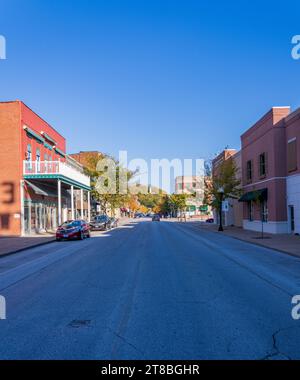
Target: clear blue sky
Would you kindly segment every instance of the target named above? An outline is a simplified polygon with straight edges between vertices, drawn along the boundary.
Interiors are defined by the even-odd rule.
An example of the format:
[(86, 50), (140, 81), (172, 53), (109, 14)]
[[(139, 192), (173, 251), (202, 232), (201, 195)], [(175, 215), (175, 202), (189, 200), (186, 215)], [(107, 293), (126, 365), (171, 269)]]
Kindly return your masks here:
[(98, 150), (115, 155), (121, 149), (129, 150), (129, 158), (186, 158), (209, 157), (226, 146), (239, 149), (239, 135), (273, 105), (290, 105), (294, 108), (300, 106), (300, 62), (291, 59), (291, 37), (300, 33), (300, 4), (295, 1), (255, 1), (129, 0), (86, 1), (62, 0), (0, 0), (0, 33), (7, 39), (7, 61), (0, 61), (0, 100), (21, 99), (62, 133), (68, 139), (68, 151)]

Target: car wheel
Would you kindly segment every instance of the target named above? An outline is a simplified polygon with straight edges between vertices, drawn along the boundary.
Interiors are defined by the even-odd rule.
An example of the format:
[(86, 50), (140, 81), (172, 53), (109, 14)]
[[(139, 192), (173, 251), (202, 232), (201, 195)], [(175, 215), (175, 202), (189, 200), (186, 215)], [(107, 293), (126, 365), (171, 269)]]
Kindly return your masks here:
[(56, 241), (59, 242), (62, 240), (60, 238), (56, 238)]

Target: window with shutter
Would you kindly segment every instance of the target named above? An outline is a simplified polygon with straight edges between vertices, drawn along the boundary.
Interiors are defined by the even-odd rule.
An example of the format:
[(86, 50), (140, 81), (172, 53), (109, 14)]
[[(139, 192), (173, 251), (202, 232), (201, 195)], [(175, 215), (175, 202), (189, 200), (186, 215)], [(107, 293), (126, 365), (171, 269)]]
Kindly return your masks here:
[(288, 142), (287, 154), (288, 168), (288, 172), (291, 172), (297, 170), (297, 140), (295, 139), (292, 140)]

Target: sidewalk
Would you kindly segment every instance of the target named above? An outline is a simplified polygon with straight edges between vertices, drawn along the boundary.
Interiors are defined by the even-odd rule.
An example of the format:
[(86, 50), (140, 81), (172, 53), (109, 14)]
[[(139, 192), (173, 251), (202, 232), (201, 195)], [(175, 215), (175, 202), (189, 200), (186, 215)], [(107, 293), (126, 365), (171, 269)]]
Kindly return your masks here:
[(198, 228), (225, 235), (241, 240), (245, 241), (261, 246), (269, 248), (295, 256), (300, 257), (300, 236), (293, 235), (287, 234), (271, 234), (265, 233), (264, 235), (265, 239), (261, 239), (261, 233), (259, 232), (244, 230), (242, 228), (234, 227), (224, 227), (224, 232), (218, 232), (218, 226), (214, 224), (202, 223), (197, 223)]
[(51, 242), (55, 241), (55, 236), (53, 235), (46, 234), (41, 236), (40, 235), (27, 237), (0, 237), (0, 257), (3, 256), (21, 251), (25, 249), (32, 248), (40, 245), (47, 244)]
[[(55, 241), (55, 234), (45, 234), (29, 236), (27, 237), (4, 237), (0, 236), (0, 257), (15, 253), (42, 245), (50, 243)], [(119, 227), (128, 223), (133, 220), (127, 218), (119, 218)]]

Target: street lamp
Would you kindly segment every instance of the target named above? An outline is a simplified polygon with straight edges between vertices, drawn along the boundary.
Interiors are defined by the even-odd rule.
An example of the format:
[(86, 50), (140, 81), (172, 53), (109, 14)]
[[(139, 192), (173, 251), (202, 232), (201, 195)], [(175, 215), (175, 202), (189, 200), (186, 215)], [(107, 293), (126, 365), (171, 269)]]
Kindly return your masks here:
[(219, 212), (219, 226), (218, 231), (220, 231), (220, 232), (224, 231), (223, 229), (222, 216), (222, 205), (224, 194), (224, 189), (225, 188), (221, 187), (218, 189), (218, 193), (220, 197), (219, 196), (220, 201)]

